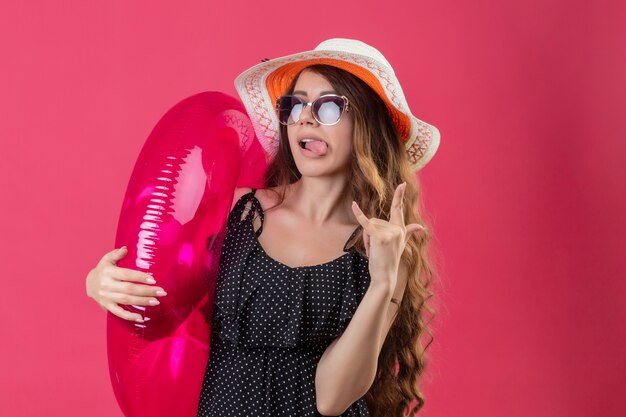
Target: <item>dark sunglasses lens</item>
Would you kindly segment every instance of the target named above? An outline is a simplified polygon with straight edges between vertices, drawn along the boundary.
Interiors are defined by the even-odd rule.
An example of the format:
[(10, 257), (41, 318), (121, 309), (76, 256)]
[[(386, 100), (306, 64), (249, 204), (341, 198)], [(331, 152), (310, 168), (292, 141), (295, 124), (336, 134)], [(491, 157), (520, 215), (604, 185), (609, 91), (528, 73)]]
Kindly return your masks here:
[(324, 124), (332, 124), (338, 121), (343, 111), (345, 103), (341, 97), (320, 97), (314, 104), (313, 110), (317, 117), (318, 121)]
[(278, 99), (277, 104), (277, 110), (280, 123), (287, 125), (295, 123), (299, 120), (300, 115), (302, 111), (303, 105), (302, 101), (295, 96), (283, 96)]

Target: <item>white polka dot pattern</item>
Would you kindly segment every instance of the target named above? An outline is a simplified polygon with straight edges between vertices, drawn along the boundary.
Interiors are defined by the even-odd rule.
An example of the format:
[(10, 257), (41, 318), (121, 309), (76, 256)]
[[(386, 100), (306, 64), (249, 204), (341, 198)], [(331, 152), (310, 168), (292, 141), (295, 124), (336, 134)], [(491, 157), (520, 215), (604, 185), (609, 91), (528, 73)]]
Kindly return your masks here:
[[(211, 333), (210, 353), (199, 402), (198, 417), (282, 417), (321, 416), (316, 407), (314, 377), (317, 364), (328, 345), (345, 330), (370, 284), (367, 259), (355, 250), (344, 248), (345, 253), (332, 261), (312, 266), (290, 267), (270, 257), (257, 241), (263, 227), (254, 232), (253, 220), (256, 212), (263, 221), (263, 212), (253, 190), (238, 201), (229, 216), (226, 234), (224, 239), (216, 284)], [(360, 398), (343, 413), (341, 417), (370, 417), (364, 398)], [(250, 209), (242, 221), (241, 216), (248, 201), (252, 201)]]

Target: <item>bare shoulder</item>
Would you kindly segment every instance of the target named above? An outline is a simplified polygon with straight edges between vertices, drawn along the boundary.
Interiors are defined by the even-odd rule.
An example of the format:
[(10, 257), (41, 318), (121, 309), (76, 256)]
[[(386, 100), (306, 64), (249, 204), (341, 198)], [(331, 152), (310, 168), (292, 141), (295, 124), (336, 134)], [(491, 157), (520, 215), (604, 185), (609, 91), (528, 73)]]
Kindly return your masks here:
[[(272, 206), (277, 203), (278, 199), (278, 193), (275, 189), (269, 188), (260, 188), (256, 190), (255, 195), (261, 205), (264, 209)], [(232, 202), (231, 207), (231, 211), (232, 211), (237, 201), (244, 195), (251, 192), (252, 188), (246, 187), (236, 188), (234, 193)]]
[(279, 198), (279, 194), (278, 190), (274, 187), (267, 188), (257, 189), (256, 194), (255, 194), (264, 211), (278, 204)]
[(252, 188), (245, 187), (241, 187), (243, 188), (236, 188), (234, 192), (233, 198), (230, 211), (231, 210), (232, 211), (237, 201), (244, 195), (250, 192)]

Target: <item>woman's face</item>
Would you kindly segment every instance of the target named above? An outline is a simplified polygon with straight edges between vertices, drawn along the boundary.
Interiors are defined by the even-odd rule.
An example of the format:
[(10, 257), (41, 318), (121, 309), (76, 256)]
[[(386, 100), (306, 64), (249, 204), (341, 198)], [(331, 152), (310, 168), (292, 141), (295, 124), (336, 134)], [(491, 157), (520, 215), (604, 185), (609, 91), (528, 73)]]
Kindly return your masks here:
[[(290, 148), (298, 169), (303, 176), (319, 176), (332, 175), (345, 171), (352, 154), (353, 117), (351, 111), (344, 111), (338, 123), (331, 126), (321, 125), (312, 115), (311, 106), (307, 106), (302, 112), (298, 121), (294, 124), (287, 126), (287, 130)], [(296, 82), (293, 94), (308, 102), (312, 101), (324, 94), (337, 93), (327, 79), (321, 75), (311, 71), (303, 70)], [(301, 143), (302, 139), (316, 139), (316, 142), (307, 144), (310, 149), (303, 149)]]

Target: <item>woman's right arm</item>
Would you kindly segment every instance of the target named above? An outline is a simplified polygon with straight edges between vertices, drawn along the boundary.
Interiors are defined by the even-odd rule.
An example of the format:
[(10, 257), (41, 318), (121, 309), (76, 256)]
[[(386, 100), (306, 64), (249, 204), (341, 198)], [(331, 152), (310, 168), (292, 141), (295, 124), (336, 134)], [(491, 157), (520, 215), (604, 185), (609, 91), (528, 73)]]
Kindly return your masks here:
[[(116, 263), (127, 255), (127, 249), (123, 247), (105, 254), (98, 263), (88, 274), (86, 280), (86, 290), (87, 296), (92, 298), (106, 311), (126, 320), (143, 322), (143, 317), (139, 314), (130, 312), (122, 308), (118, 304), (150, 306), (159, 304), (158, 298), (166, 295), (164, 289), (154, 285), (155, 281), (150, 275), (136, 270), (118, 267)], [(239, 198), (252, 190), (248, 188), (237, 188), (234, 193), (231, 208), (231, 212)]]

